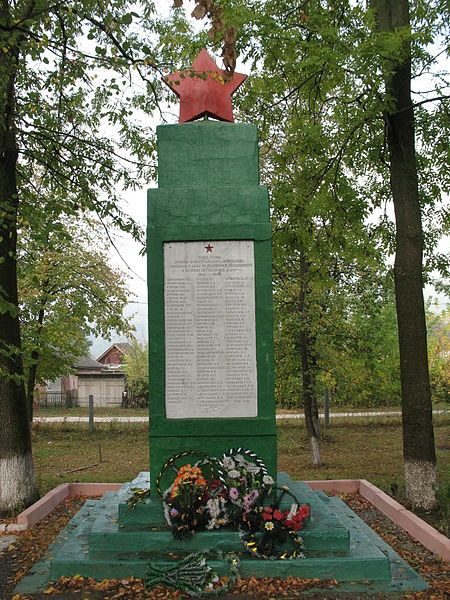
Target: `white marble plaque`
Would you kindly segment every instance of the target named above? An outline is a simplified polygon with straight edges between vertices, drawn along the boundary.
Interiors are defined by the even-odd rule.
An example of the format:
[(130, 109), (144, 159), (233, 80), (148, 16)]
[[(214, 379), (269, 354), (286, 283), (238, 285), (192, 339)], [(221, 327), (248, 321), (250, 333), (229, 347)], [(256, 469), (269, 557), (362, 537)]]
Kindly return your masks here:
[(166, 417), (172, 419), (185, 418), (257, 417), (257, 389), (255, 307), (254, 249), (253, 241), (206, 241), (202, 242), (172, 242), (164, 244), (165, 359), (165, 395)]

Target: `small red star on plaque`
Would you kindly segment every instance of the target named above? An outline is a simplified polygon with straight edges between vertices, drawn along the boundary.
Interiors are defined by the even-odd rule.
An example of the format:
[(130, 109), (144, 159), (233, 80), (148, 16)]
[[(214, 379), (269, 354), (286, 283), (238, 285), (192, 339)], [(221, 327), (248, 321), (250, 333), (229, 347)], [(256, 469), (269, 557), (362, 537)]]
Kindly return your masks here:
[(235, 72), (231, 74), (219, 68), (206, 50), (202, 49), (190, 69), (183, 71), (176, 71), (164, 77), (163, 81), (175, 92), (180, 99), (180, 114), (179, 119), (180, 123), (192, 121), (201, 117), (207, 115), (219, 120), (233, 122), (234, 118), (232, 109), (231, 96), (248, 76)]
[(211, 254), (214, 247), (215, 246), (213, 246), (209, 243), (208, 246), (205, 246), (206, 252), (206, 253), (211, 252)]

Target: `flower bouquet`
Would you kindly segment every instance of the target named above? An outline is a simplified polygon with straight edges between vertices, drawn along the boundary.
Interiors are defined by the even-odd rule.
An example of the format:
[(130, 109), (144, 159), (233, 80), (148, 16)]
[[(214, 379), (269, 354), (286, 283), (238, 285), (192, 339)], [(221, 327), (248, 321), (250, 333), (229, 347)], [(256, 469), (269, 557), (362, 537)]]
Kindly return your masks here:
[(207, 492), (208, 484), (200, 467), (194, 465), (186, 464), (179, 469), (172, 485), (166, 492), (164, 496), (164, 507), (166, 519), (170, 526), (175, 537), (180, 538), (190, 537), (194, 531), (205, 528), (207, 518), (205, 498)]
[(284, 488), (275, 488), (272, 492), (273, 500), (271, 504), (255, 506), (246, 516), (245, 527), (241, 529), (241, 540), (245, 548), (249, 551), (251, 555), (260, 558), (268, 558), (287, 559), (304, 557), (303, 541), (298, 532), (303, 528), (305, 521), (309, 518), (310, 512), (309, 506), (305, 504), (300, 506), (295, 500), (289, 509), (282, 510), (280, 507), (284, 494), (292, 495)]

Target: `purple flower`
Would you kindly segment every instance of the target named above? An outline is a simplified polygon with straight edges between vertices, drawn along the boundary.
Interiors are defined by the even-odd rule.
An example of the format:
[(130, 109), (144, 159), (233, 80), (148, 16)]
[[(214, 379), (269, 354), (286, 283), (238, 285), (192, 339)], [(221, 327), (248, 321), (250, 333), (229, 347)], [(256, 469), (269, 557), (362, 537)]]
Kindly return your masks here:
[(258, 491), (256, 490), (252, 490), (252, 491), (244, 496), (243, 501), (243, 507), (245, 512), (249, 512), (250, 511), (259, 495)]
[(178, 516), (179, 514), (179, 512), (176, 508), (172, 508), (169, 512), (170, 517), (174, 518)]
[(232, 501), (233, 501), (237, 500), (239, 496), (239, 492), (237, 488), (233, 487), (234, 488), (230, 488), (229, 492), (229, 496)]
[(253, 502), (250, 496), (248, 494), (244, 496), (243, 501), (243, 507), (245, 512), (249, 512), (252, 506)]

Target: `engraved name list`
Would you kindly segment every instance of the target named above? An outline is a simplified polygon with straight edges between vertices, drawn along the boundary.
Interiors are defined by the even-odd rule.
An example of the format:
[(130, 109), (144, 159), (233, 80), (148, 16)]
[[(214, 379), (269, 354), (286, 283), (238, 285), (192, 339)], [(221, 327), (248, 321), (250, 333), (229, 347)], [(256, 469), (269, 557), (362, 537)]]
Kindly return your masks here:
[(254, 278), (254, 250), (252, 241), (212, 241), (208, 242), (173, 242), (164, 244), (165, 365), (165, 402), (167, 418), (204, 418), (257, 417), (257, 387)]

